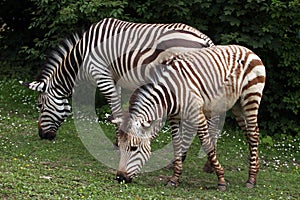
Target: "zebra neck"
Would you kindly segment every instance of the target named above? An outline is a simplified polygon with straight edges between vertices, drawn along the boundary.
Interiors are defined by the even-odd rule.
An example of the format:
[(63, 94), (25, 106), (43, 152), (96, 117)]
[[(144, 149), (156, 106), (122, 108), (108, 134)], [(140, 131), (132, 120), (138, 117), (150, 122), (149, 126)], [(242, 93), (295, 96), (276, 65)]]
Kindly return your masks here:
[(173, 114), (177, 111), (174, 110), (175, 106), (175, 97), (173, 93), (167, 88), (161, 85), (149, 83), (149, 84), (143, 86), (136, 90), (131, 97), (130, 102), (129, 112), (137, 116), (141, 114), (143, 115), (143, 120), (149, 121), (168, 118), (166, 117)]
[(46, 92), (50, 93), (53, 95), (60, 97), (68, 97), (72, 95), (74, 85), (79, 73), (82, 63), (82, 58), (80, 40), (79, 36), (74, 36), (73, 40), (66, 40), (64, 45), (60, 46), (57, 52), (53, 53), (53, 55), (49, 58), (48, 63), (46, 67), (43, 71), (42, 77), (41, 81), (45, 82), (47, 86)]

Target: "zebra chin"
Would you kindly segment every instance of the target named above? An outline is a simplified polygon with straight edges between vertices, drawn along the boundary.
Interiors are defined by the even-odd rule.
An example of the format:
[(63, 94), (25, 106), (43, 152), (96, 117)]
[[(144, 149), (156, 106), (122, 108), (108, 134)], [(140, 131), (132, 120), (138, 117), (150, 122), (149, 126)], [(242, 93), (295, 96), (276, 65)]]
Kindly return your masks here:
[(44, 139), (51, 140), (55, 139), (56, 135), (56, 131), (51, 131), (43, 132), (40, 128), (39, 131), (39, 135), (41, 139)]
[(123, 182), (127, 183), (131, 183), (132, 182), (132, 178), (129, 178), (126, 174), (126, 173), (119, 171), (117, 171), (116, 179), (118, 182), (119, 183), (125, 183)]

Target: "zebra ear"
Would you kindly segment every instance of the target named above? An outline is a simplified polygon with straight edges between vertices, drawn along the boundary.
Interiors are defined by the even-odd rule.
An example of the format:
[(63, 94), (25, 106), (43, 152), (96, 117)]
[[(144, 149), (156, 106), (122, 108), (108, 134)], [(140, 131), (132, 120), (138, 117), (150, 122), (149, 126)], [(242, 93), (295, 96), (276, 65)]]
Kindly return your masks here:
[(145, 129), (153, 127), (155, 127), (159, 126), (162, 121), (162, 119), (160, 118), (155, 120), (150, 121), (146, 121), (141, 124), (141, 127)]
[(34, 81), (30, 83), (21, 81), (19, 81), (19, 83), (26, 87), (27, 87), (32, 90), (42, 92), (46, 91), (45, 90), (46, 86), (44, 82)]
[(150, 138), (153, 138), (157, 136), (158, 132), (159, 132), (162, 125), (162, 121), (163, 122), (161, 118), (158, 119), (154, 120), (153, 120), (150, 122), (144, 122), (141, 126), (141, 128), (140, 128), (142, 132), (148, 134), (149, 139)]
[(116, 125), (118, 127), (119, 127), (123, 120), (122, 118), (113, 118), (113, 116), (111, 115), (109, 116), (108, 117), (108, 118), (111, 122), (112, 123)]
[(153, 121), (147, 121), (143, 123), (142, 126), (144, 128), (150, 128), (152, 124)]

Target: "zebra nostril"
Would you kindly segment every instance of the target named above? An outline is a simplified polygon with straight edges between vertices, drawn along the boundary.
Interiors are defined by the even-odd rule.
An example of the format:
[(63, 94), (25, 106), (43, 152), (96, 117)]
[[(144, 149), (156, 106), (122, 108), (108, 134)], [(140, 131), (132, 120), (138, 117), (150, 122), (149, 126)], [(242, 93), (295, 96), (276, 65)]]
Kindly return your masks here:
[(117, 174), (116, 179), (119, 183), (123, 183), (121, 182), (125, 181), (125, 178), (122, 176), (118, 175)]
[(42, 129), (40, 127), (38, 130), (38, 133), (41, 139), (47, 139), (46, 135), (44, 134)]
[(125, 181), (126, 183), (124, 173), (120, 172), (117, 172), (116, 179), (118, 182), (119, 183), (121, 183)]
[(128, 177), (127, 176), (125, 173), (121, 172), (118, 171), (116, 177), (116, 181), (117, 179), (118, 183), (125, 183), (123, 182), (127, 183), (131, 183), (132, 179)]
[(55, 139), (56, 135), (56, 133), (54, 132), (50, 132), (46, 133), (46, 139), (51, 140)]

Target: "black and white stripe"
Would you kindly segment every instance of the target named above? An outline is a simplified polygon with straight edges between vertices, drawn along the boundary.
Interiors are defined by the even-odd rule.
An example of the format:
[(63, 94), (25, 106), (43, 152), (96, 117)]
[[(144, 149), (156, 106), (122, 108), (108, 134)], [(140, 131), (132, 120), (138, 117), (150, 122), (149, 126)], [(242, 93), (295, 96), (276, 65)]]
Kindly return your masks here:
[[(31, 89), (45, 93), (42, 98), (49, 98), (54, 101), (58, 107), (62, 104), (66, 104), (67, 100), (71, 94), (76, 80), (87, 79), (93, 81), (104, 95), (109, 102), (114, 118), (120, 118), (122, 114), (120, 93), (121, 89), (120, 84), (124, 87), (131, 87), (140, 83), (147, 74), (142, 66), (146, 66), (150, 63), (154, 63), (176, 52), (187, 51), (187, 49), (198, 48), (213, 46), (213, 42), (205, 35), (197, 30), (187, 25), (178, 23), (170, 24), (145, 24), (126, 22), (111, 18), (107, 18), (93, 25), (81, 36), (76, 35), (72, 38), (66, 41), (49, 59), (38, 80), (30, 83), (22, 83)], [(56, 131), (65, 118), (68, 108), (60, 110), (55, 106), (51, 106), (51, 113), (56, 116), (49, 119), (50, 105), (47, 114), (41, 109), (39, 120), (41, 137), (46, 139), (50, 135), (55, 136)], [(51, 129), (51, 133), (47, 132)], [(50, 101), (46, 100), (44, 102)]]
[[(168, 183), (177, 185), (179, 177), (182, 172), (182, 161), (194, 133), (198, 135), (202, 144), (202, 147), (208, 156), (208, 160), (216, 172), (220, 189), (226, 189), (223, 169), (217, 159), (214, 140), (208, 131), (210, 125), (208, 121), (231, 108), (240, 127), (245, 131), (250, 147), (250, 160), (249, 175), (246, 186), (251, 188), (256, 182), (256, 178), (259, 167), (258, 162), (258, 137), (259, 133), (257, 119), (258, 111), (265, 82), (265, 68), (260, 58), (250, 50), (244, 47), (236, 45), (216, 46), (173, 56), (162, 61), (160, 68), (150, 68), (148, 83), (137, 89), (130, 98), (129, 113), (123, 120), (120, 127), (119, 141), (121, 156), (117, 177), (119, 181), (129, 181), (149, 158), (151, 153), (150, 142), (164, 124), (163, 119), (168, 118), (172, 129), (172, 138), (175, 158), (174, 165), (174, 174)], [(137, 160), (143, 160), (133, 167), (127, 168)], [(136, 146), (135, 151), (130, 151), (130, 145)], [(141, 138), (132, 141), (131, 138)], [(145, 147), (141, 143), (150, 145)], [(145, 151), (147, 156), (143, 156)]]

